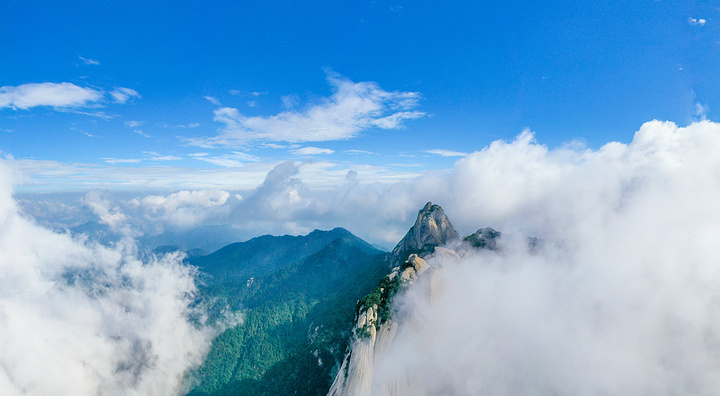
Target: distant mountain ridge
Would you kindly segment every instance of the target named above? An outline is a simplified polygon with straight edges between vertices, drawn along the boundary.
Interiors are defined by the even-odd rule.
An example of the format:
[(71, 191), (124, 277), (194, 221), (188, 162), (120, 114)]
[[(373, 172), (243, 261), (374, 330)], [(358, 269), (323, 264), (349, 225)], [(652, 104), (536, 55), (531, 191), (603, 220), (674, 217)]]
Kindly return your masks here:
[(288, 394), (321, 395), (327, 392), (348, 344), (353, 324), (354, 308), (358, 299), (367, 294), (387, 272), (386, 254), (341, 227), (328, 231), (316, 230), (305, 236), (261, 236), (245, 242), (231, 244), (207, 256), (190, 259), (200, 270), (202, 275), (201, 296), (212, 317), (221, 322), (226, 314), (242, 313), (243, 320), (240, 325), (230, 327), (216, 338), (203, 366), (195, 371), (192, 379), (196, 384), (190, 395), (269, 395)]
[(208, 255), (191, 259), (190, 263), (201, 269), (204, 273), (212, 276), (211, 283), (219, 283), (233, 281), (244, 281), (251, 277), (264, 276), (272, 273), (291, 263), (302, 261), (336, 239), (344, 237), (354, 237), (357, 243), (373, 250), (377, 250), (366, 242), (356, 237), (347, 230), (339, 227), (328, 231), (315, 230), (305, 236), (293, 236), (289, 235), (277, 236), (265, 235), (253, 238), (247, 241), (230, 244)]

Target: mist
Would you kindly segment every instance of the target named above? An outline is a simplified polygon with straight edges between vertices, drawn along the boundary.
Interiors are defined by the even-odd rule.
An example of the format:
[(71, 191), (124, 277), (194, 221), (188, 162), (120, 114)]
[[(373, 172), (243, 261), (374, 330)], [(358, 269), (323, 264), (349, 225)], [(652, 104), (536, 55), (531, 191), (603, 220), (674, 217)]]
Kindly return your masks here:
[[(596, 151), (548, 150), (526, 132), (512, 142), (498, 142), (458, 162), (453, 176), (442, 180), (450, 196), (442, 203), (453, 222), (477, 222), (475, 228), (490, 226), (503, 231), (498, 252), (468, 252), (455, 261), (439, 255), (427, 261), (436, 270), (395, 302), (395, 317), (401, 321), (399, 333), (386, 352), (376, 356), (373, 390), (381, 395), (397, 389), (414, 394), (581, 395), (669, 395), (674, 394), (715, 395), (720, 393), (720, 160), (720, 129), (716, 123), (701, 122), (682, 129), (671, 123), (650, 122), (644, 125), (630, 144), (610, 143)], [(541, 249), (529, 250), (525, 237), (530, 235), (542, 238)]]
[(191, 308), (196, 291), (193, 269), (182, 264), (182, 257), (174, 255), (140, 261), (131, 240), (126, 239), (112, 247), (104, 247), (70, 235), (52, 232), (21, 214), (12, 195), (12, 174), (4, 163), (0, 163), (0, 395), (176, 395), (186, 390), (184, 380), (186, 372), (201, 363), (213, 333), (200, 325), (201, 314)]

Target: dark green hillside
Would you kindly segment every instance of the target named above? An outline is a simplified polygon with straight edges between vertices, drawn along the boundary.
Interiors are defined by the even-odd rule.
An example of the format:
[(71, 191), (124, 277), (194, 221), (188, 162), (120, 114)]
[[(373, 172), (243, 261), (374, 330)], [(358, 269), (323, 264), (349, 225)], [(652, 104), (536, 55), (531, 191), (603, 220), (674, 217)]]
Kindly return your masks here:
[[(249, 278), (270, 274), (290, 264), (302, 261), (327, 245), (335, 239), (346, 236), (353, 236), (350, 232), (342, 228), (336, 228), (329, 231), (316, 230), (305, 236), (274, 236), (266, 235), (254, 238), (245, 242), (234, 243), (226, 246), (209, 255), (191, 259), (190, 263), (198, 267), (206, 274), (211, 275), (209, 282), (215, 284), (227, 282), (246, 282)], [(368, 244), (357, 238), (360, 244), (373, 248)]]
[(357, 301), (372, 290), (387, 272), (386, 255), (342, 228), (329, 231), (316, 231), (304, 237), (277, 237), (263, 236), (241, 244), (233, 244), (199, 260), (203, 269), (215, 275), (214, 280), (202, 288), (205, 297), (214, 302), (215, 314), (227, 308), (243, 307), (244, 323), (221, 334), (214, 342), (206, 362), (195, 374), (200, 383), (191, 395), (294, 395), (322, 395), (326, 394), (346, 349), (352, 327)]

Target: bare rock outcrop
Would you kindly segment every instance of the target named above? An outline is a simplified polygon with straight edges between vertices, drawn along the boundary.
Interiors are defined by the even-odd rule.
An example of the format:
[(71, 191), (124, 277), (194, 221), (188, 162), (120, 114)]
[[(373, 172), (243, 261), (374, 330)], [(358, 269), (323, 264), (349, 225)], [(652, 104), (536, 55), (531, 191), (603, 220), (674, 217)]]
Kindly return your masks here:
[(459, 239), (459, 236), (440, 206), (428, 202), (419, 212), (415, 223), (400, 242), (396, 245), (391, 254), (391, 265), (397, 265), (405, 261), (410, 254), (414, 253), (423, 256), (433, 252), (435, 247), (444, 245), (451, 241)]

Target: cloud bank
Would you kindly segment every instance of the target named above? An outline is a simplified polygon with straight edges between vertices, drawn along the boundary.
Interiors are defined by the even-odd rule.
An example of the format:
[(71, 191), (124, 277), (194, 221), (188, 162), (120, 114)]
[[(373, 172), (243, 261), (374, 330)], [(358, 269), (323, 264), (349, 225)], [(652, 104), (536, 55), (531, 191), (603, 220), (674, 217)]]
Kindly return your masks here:
[[(0, 163), (0, 299), (0, 393), (4, 395), (41, 395), (56, 394), (79, 395), (173, 395), (181, 392), (186, 371), (200, 363), (209, 343), (209, 333), (191, 324), (189, 317), (193, 313), (189, 308), (195, 292), (193, 269), (181, 264), (179, 257), (168, 256), (143, 262), (134, 257), (132, 244), (122, 242), (115, 248), (86, 244), (67, 235), (54, 233), (19, 215), (17, 205), (11, 196), (10, 175), (4, 163)], [(95, 208), (111, 222), (119, 220), (100, 196), (94, 198)]]
[[(610, 143), (595, 151), (549, 150), (535, 142), (532, 135), (526, 132), (512, 142), (498, 142), (457, 162), (454, 174), (438, 186), (451, 220), (504, 230), (500, 252), (471, 254), (457, 261), (440, 258), (428, 260), (437, 270), (431, 286), (421, 284), (398, 303), (398, 317), (406, 318), (397, 338), (385, 354), (377, 356), (375, 386), (380, 393), (399, 385), (409, 394), (616, 395), (714, 395), (720, 392), (720, 266), (720, 156), (720, 125), (704, 121), (680, 129), (673, 123), (649, 122), (638, 131), (630, 144)], [(529, 234), (545, 239), (541, 249), (530, 252), (523, 237)]]

